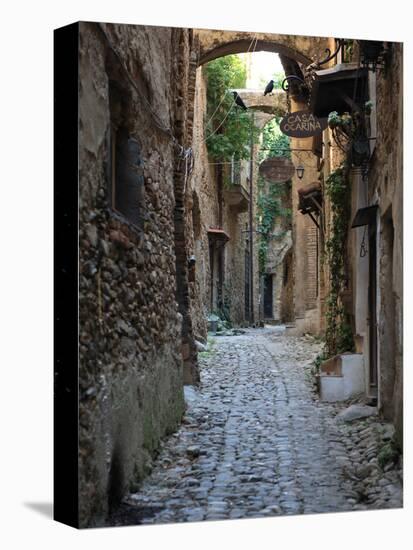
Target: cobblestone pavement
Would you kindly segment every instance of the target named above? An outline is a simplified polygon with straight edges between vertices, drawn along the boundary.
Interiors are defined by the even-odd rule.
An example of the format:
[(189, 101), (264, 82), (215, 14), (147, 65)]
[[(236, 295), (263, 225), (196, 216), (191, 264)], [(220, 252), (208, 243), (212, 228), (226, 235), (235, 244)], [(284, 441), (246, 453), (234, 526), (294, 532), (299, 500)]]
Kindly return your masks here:
[(320, 350), (320, 345), (311, 338), (287, 336), (275, 327), (261, 329), (247, 329), (243, 335), (215, 337), (211, 351), (200, 354), (201, 384), (199, 388), (185, 387), (187, 409), (181, 428), (163, 444), (151, 474), (143, 483), (138, 493), (128, 495), (117, 512), (110, 520), (111, 525), (140, 524), (243, 518), (395, 507), (402, 506), (401, 467), (390, 463), (384, 471), (378, 467), (377, 455), (381, 447), (391, 436), (391, 426), (380, 423), (376, 416), (346, 424), (339, 424), (334, 416), (346, 406), (318, 402), (309, 374), (311, 362)]

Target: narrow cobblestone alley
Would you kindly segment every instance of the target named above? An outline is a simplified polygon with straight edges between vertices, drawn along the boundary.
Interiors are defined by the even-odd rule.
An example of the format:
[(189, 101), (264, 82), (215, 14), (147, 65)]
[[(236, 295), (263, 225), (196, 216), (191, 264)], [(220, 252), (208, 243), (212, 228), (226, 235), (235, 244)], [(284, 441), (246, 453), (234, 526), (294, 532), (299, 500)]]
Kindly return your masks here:
[[(54, 238), (56, 251), (54, 297), (54, 520), (80, 529), (270, 517), (299, 516), (403, 507), (403, 123), (403, 43), (328, 35), (278, 33), (276, 28), (243, 30), (93, 20), (75, 22), (54, 30), (55, 184)], [(65, 99), (70, 90), (71, 108)]]
[(318, 402), (310, 375), (311, 364), (321, 347), (313, 338), (286, 336), (278, 326), (264, 329), (246, 329), (241, 335), (215, 337), (207, 352), (201, 353), (201, 383), (199, 389), (185, 387), (187, 408), (181, 428), (164, 443), (151, 474), (143, 483), (140, 491), (127, 497), (120, 508), (110, 520), (111, 524), (162, 523), (342, 511), (401, 506), (401, 472), (395, 467), (378, 468), (377, 458), (380, 442), (390, 438), (389, 426), (378, 422), (377, 417), (364, 419), (345, 425), (337, 422), (336, 415), (346, 404), (332, 405)]

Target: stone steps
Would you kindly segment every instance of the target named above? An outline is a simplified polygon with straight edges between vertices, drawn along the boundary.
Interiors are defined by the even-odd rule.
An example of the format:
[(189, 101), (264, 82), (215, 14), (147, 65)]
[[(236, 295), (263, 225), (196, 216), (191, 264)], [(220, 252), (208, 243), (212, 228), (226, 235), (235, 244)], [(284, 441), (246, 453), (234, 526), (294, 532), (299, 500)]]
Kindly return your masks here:
[(351, 354), (349, 353), (335, 356), (321, 364), (320, 369), (320, 396), (321, 400), (330, 402), (343, 401), (365, 392), (364, 360), (362, 354)]

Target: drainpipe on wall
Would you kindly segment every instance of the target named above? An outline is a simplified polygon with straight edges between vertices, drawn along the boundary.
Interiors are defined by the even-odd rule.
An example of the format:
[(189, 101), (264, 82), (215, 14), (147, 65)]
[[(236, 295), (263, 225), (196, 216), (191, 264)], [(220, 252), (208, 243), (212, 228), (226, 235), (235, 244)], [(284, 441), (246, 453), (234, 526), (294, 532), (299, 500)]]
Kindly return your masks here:
[(253, 269), (253, 154), (254, 150), (253, 137), (253, 132), (252, 130), (254, 122), (254, 113), (251, 116), (250, 148), (250, 168), (249, 175), (250, 179), (249, 186), (249, 192), (250, 196), (249, 205), (249, 231), (250, 261), (250, 324), (254, 325), (254, 289), (253, 282), (254, 284)]
[[(224, 261), (223, 259), (224, 247), (220, 246), (218, 250), (217, 259), (218, 280), (217, 289), (217, 300), (216, 305), (218, 309), (222, 309), (223, 303), (223, 290), (224, 274), (223, 267)], [(223, 177), (224, 177), (222, 164), (217, 164), (217, 175), (218, 207), (218, 226), (223, 229)]]

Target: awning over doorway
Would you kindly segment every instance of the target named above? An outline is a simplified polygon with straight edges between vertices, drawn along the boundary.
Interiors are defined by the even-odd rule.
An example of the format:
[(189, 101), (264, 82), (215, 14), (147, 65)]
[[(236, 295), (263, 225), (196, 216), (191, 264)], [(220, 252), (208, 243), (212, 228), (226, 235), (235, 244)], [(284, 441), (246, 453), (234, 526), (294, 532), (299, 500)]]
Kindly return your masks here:
[(342, 63), (327, 69), (315, 71), (316, 77), (312, 86), (309, 107), (311, 112), (318, 117), (327, 117), (331, 112), (336, 111), (340, 114), (352, 110), (353, 104), (361, 105), (366, 100), (363, 96), (366, 88), (365, 83), (367, 76), (367, 70), (359, 67), (357, 63)]
[(371, 223), (375, 222), (378, 205), (370, 206), (358, 209), (356, 213), (351, 227), (354, 228), (371, 224)]
[(230, 238), (226, 232), (221, 228), (210, 227), (207, 232), (208, 234), (209, 242), (211, 245), (215, 245), (217, 247), (223, 246), (227, 243)]

